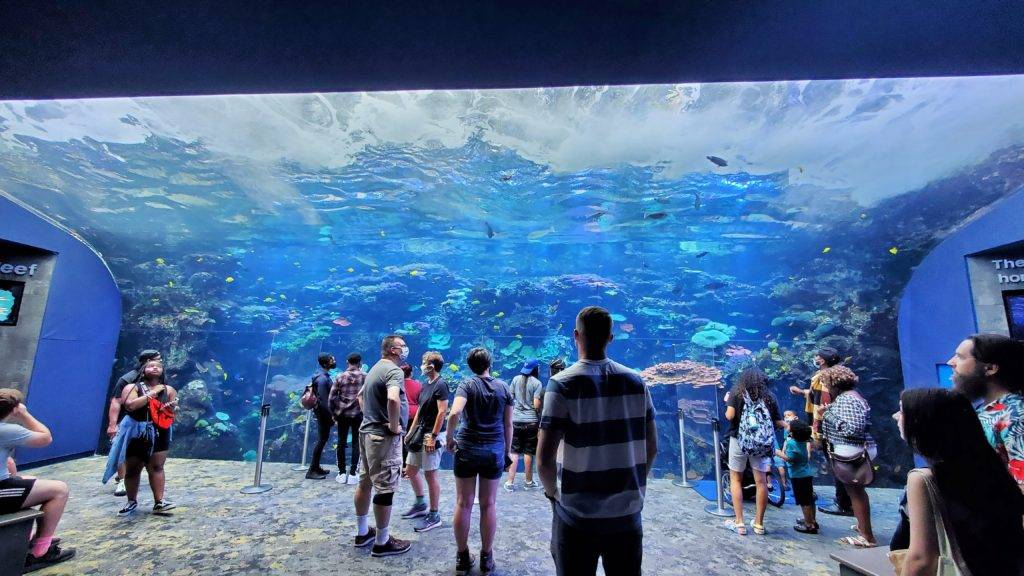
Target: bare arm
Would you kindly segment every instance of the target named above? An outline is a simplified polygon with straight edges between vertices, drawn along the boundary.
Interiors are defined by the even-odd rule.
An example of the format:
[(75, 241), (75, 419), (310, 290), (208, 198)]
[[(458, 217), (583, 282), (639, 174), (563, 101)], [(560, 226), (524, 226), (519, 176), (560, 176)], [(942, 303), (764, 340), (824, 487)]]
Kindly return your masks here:
[(31, 437), (22, 445), (29, 447), (35, 448), (47, 446), (52, 443), (52, 435), (49, 429), (30, 414), (24, 404), (19, 404), (13, 413), (27, 430), (31, 433)]
[(536, 458), (537, 462), (537, 470), (546, 496), (556, 497), (558, 493), (556, 460), (558, 447), (563, 438), (563, 432), (552, 429), (540, 429), (538, 435), (538, 442)]
[(505, 455), (508, 456), (510, 451), (513, 429), (512, 423), (513, 407), (510, 403), (505, 409), (504, 414), (504, 447)]
[(726, 408), (725, 416), (728, 421), (732, 421), (735, 417), (736, 413), (735, 407), (730, 406)]
[(907, 508), (910, 525), (910, 542), (905, 560), (903, 576), (931, 576), (936, 573), (939, 553), (937, 535), (935, 529), (933, 513), (924, 478), (918, 473), (908, 474), (907, 487)]
[(445, 400), (437, 400), (438, 413), (430, 433), (435, 436), (439, 433), (444, 422), (444, 418), (448, 408), (448, 402), (446, 398)]
[(15, 461), (12, 457), (8, 457), (6, 465), (9, 475), (13, 476), (17, 475), (17, 470)]
[(136, 386), (127, 387), (122, 395), (122, 402), (126, 410), (131, 411), (137, 410), (146, 406), (151, 397), (155, 397), (165, 388), (164, 385), (157, 385), (149, 390), (148, 394), (139, 395)]
[(109, 437), (113, 438), (117, 431), (118, 418), (121, 408), (121, 400), (120, 396), (115, 396), (111, 398), (108, 408), (108, 424), (107, 433)]
[(448, 418), (447, 426), (448, 434), (446, 444), (448, 450), (452, 451), (455, 446), (455, 433), (459, 418), (467, 403), (466, 397), (456, 396), (452, 404), (452, 408)]
[(387, 389), (387, 399), (388, 425), (389, 430), (394, 434), (399, 434), (401, 431), (401, 407), (400, 388), (397, 386), (389, 386)]

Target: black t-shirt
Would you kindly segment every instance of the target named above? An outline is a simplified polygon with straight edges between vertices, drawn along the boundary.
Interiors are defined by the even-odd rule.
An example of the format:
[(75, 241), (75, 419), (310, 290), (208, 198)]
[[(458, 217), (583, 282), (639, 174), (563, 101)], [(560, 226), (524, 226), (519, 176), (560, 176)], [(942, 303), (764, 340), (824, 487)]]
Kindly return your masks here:
[[(730, 397), (727, 406), (733, 407), (735, 411), (733, 419), (729, 421), (730, 426), (727, 433), (727, 437), (735, 438), (738, 437), (739, 426), (745, 403), (742, 393), (738, 393), (734, 390), (730, 392)], [(767, 407), (769, 411), (770, 417), (773, 423), (782, 420), (776, 399), (772, 393), (768, 392), (764, 398)]]
[[(148, 402), (137, 410), (125, 412), (137, 421), (142, 422), (150, 421), (149, 408)], [(150, 388), (147, 384), (143, 382), (131, 384), (136, 386), (137, 394), (142, 396), (148, 393)], [(166, 387), (157, 395), (157, 400), (164, 403), (169, 402), (169, 393)]]
[[(116, 398), (120, 399), (123, 393), (124, 388), (134, 383), (138, 376), (138, 369), (133, 369), (120, 377), (115, 384), (113, 391), (112, 398)], [(117, 422), (120, 422), (127, 413), (122, 405), (119, 411)]]
[(422, 449), (422, 439), (425, 434), (432, 431), (438, 414), (438, 402), (448, 400), (448, 385), (443, 379), (439, 377), (432, 383), (428, 382), (422, 385), (418, 399), (418, 423), (407, 447), (416, 453)]

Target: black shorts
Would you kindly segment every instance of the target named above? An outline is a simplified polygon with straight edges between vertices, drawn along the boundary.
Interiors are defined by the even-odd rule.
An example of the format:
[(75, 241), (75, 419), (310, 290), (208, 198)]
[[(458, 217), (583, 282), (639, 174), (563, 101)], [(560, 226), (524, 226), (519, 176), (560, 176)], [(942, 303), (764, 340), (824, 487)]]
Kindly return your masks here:
[(28, 495), (35, 483), (35, 479), (28, 479), (18, 476), (14, 476), (0, 481), (0, 514), (6, 514), (16, 512), (24, 508), (24, 504)]
[(500, 478), (508, 464), (503, 460), (505, 459), (503, 446), (483, 446), (481, 447), (457, 447), (454, 454), (454, 461), (453, 472), (456, 478), (472, 478), (478, 476), (485, 479), (494, 480)]
[(790, 478), (790, 482), (795, 502), (799, 505), (813, 505), (815, 500), (813, 488), (813, 477), (804, 477), (802, 478)]
[[(150, 444), (148, 440), (143, 438), (136, 438), (129, 441), (126, 451), (126, 458), (130, 457), (134, 457), (148, 463), (150, 453)], [(155, 428), (155, 441), (153, 445), (152, 453), (165, 452), (169, 450), (170, 440), (170, 429)]]
[(537, 423), (513, 423), (513, 434), (510, 451), (514, 454), (527, 455), (536, 455), (537, 441), (539, 426)]

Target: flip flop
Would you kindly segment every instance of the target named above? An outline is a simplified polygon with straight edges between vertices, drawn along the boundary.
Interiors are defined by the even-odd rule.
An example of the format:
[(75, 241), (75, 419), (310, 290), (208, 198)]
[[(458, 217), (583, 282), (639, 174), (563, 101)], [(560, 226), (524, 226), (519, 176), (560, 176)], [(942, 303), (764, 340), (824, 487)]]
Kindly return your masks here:
[(756, 535), (764, 535), (766, 532), (764, 525), (760, 524), (752, 523), (751, 526), (753, 530)]
[(747, 534), (747, 530), (744, 523), (737, 523), (732, 520), (726, 520), (723, 526), (726, 529), (742, 536)]
[(848, 536), (838, 539), (839, 543), (853, 546), (857, 548), (872, 548), (877, 547), (877, 543), (868, 542), (863, 536)]

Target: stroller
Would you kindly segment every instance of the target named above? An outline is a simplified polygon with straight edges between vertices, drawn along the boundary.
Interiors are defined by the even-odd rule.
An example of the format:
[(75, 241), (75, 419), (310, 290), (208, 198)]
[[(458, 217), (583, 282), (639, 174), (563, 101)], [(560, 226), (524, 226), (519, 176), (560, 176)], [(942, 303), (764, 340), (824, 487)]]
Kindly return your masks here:
[[(779, 476), (778, 472), (773, 465), (767, 474), (768, 494), (768, 502), (775, 507), (781, 507), (785, 500), (785, 489)], [(732, 499), (731, 490), (731, 476), (728, 466), (729, 437), (721, 439), (721, 465), (723, 470), (721, 481), (725, 501), (731, 503)], [(752, 469), (748, 466), (742, 475), (742, 492), (744, 501), (754, 502), (756, 494), (756, 487)]]

